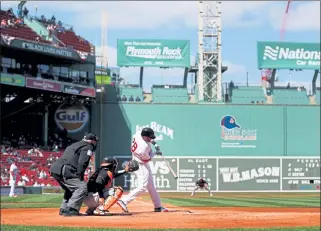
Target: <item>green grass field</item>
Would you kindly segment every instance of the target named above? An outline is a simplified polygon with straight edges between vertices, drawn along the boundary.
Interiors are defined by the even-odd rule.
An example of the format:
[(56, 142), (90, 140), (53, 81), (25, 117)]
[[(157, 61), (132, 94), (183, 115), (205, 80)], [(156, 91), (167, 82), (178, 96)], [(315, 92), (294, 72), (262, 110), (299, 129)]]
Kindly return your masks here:
[[(189, 197), (187, 193), (177, 193), (173, 194), (169, 193), (161, 193), (163, 203), (183, 207), (200, 207), (204, 206), (209, 207), (297, 207), (320, 207), (320, 194), (316, 193), (259, 193), (255, 194), (245, 193), (220, 193), (216, 194), (212, 197), (208, 197), (206, 193), (200, 193), (193, 197)], [(15, 198), (5, 197), (1, 196), (1, 209), (20, 208), (46, 208), (59, 207), (62, 198), (62, 194), (49, 194), (47, 195), (25, 195)], [(52, 227), (41, 227), (21, 226), (3, 225), (0, 229), (5, 231), (9, 230), (16, 231), (63, 231), (72, 230), (83, 231), (99, 231), (103, 230), (108, 231), (134, 231), (138, 229), (120, 229), (83, 228), (74, 228)], [(237, 229), (239, 231), (245, 230), (248, 231), (271, 231), (275, 230), (280, 231), (309, 231), (320, 230), (320, 227), (301, 227), (299, 228), (284, 228), (262, 229)], [(217, 230), (223, 230), (227, 231), (236, 229), (188, 229), (190, 231), (198, 230), (202, 231)], [(145, 195), (141, 197), (145, 200), (149, 200), (149, 196)], [(150, 229), (156, 231), (160, 229)], [(173, 229), (170, 231), (180, 231)]]

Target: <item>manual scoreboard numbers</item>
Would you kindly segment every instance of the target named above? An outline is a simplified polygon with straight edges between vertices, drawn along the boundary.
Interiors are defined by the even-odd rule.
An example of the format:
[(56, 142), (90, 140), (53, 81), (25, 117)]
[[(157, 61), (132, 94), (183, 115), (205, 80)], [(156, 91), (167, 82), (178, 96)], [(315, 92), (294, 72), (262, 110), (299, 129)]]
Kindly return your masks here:
[(196, 181), (202, 178), (207, 181), (209, 186), (211, 190), (216, 190), (216, 159), (202, 158), (181, 158), (179, 159), (178, 186), (178, 191), (193, 191), (195, 187)]
[(292, 158), (290, 159), (283, 159), (282, 162), (283, 175), (282, 184), (282, 190), (320, 190), (320, 158)]

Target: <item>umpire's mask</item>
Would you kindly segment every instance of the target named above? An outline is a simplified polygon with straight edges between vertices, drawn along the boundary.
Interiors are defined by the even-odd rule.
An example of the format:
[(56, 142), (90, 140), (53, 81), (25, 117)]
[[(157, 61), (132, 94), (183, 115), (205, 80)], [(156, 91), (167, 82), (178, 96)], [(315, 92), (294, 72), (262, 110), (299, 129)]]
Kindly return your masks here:
[(90, 143), (92, 144), (92, 145), (94, 149), (95, 150), (99, 144), (99, 140), (98, 136), (93, 133), (89, 132), (90, 133), (86, 133), (83, 139), (83, 140), (88, 141), (95, 141)]

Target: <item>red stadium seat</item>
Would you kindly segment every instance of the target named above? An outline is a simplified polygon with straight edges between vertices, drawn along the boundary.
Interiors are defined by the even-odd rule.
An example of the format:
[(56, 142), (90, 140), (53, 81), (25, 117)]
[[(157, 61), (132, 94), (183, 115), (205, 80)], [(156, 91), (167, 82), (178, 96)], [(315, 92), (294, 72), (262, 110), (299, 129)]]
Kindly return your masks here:
[[(30, 28), (25, 25), (20, 25), (22, 26), (14, 27), (1, 28), (1, 34), (23, 39), (26, 40), (35, 41), (37, 37), (39, 38), (39, 42), (44, 43), (49, 43), (50, 45), (50, 42), (43, 39), (38, 35)], [(1, 20), (5, 20), (7, 22), (9, 19), (13, 21), (15, 21), (18, 19), (15, 17), (9, 16), (7, 12), (1, 10), (0, 12), (0, 16)]]
[[(67, 30), (65, 30), (60, 32), (57, 32), (57, 37), (61, 42), (65, 44), (65, 46), (70, 47), (75, 50), (83, 52), (90, 53), (92, 52), (92, 48), (89, 42), (83, 39), (76, 35), (74, 31), (65, 29)], [(39, 22), (43, 24), (44, 27), (46, 27), (50, 24), (39, 21)], [(59, 45), (62, 46), (62, 44)]]

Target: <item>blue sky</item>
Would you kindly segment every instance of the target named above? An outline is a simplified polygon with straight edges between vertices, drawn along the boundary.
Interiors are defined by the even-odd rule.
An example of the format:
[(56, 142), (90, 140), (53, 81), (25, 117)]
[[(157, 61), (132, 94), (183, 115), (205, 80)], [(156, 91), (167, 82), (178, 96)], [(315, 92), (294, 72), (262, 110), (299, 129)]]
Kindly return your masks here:
[[(97, 46), (97, 53), (101, 52), (101, 16), (103, 12), (107, 12), (107, 51), (109, 66), (116, 66), (117, 52), (116, 44), (118, 38), (128, 38), (183, 39), (190, 40), (191, 48), (191, 55), (195, 56), (197, 49), (197, 18), (198, 10), (196, 1), (186, 2), (182, 1), (178, 2), (171, 1), (163, 2), (133, 2), (118, 1), (102, 2), (89, 1), (77, 2), (66, 2), (35, 1), (26, 3), (31, 15), (36, 15), (35, 5), (37, 8), (37, 16), (44, 15), (50, 17), (54, 14), (57, 19), (74, 26), (76, 32)], [(260, 83), (260, 72), (257, 68), (256, 57), (256, 41), (278, 41), (280, 36), (280, 29), (287, 1), (266, 2), (262, 1), (255, 2), (247, 1), (229, 2), (222, 2), (222, 46), (223, 64), (228, 66), (229, 70), (223, 75), (223, 82), (231, 80), (240, 83), (246, 83), (246, 72), (249, 72), (249, 83)], [(315, 1), (294, 1), (291, 5), (287, 21), (287, 28), (284, 41), (311, 42), (320, 42), (320, 3)], [(149, 67), (145, 72), (144, 88), (148, 88), (153, 84), (182, 84), (183, 70), (179, 69), (163, 70)], [(303, 82), (308, 85), (313, 75), (312, 71), (305, 71), (301, 73), (293, 72), (291, 78), (292, 83)], [(121, 68), (121, 75), (131, 83), (138, 83), (138, 68)], [(278, 74), (281, 85), (287, 83), (289, 78), (289, 71), (283, 71)], [(18, 2), (2, 2), (2, 8), (12, 7), (16, 9)]]

